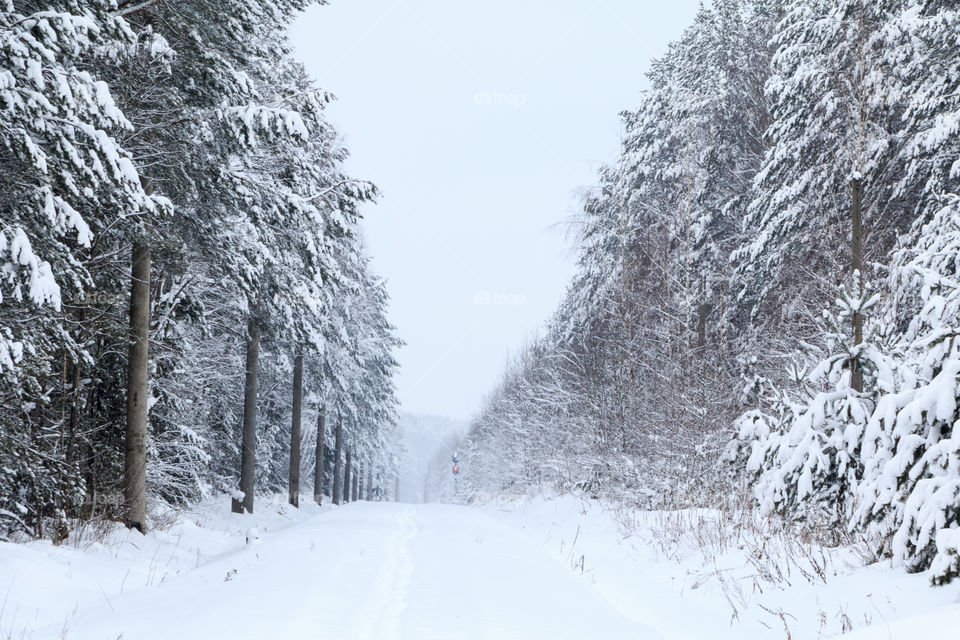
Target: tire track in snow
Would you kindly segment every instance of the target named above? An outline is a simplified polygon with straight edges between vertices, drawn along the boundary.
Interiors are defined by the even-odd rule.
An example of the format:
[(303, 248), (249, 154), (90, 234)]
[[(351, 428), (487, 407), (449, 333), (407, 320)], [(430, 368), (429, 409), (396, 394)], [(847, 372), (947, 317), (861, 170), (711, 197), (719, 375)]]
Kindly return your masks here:
[(363, 617), (360, 627), (355, 637), (364, 640), (387, 640), (400, 638), (400, 624), (406, 605), (413, 565), (408, 543), (417, 535), (418, 530), (413, 520), (413, 507), (407, 507), (397, 516), (397, 530), (387, 541), (384, 548), (385, 561), (378, 577), (368, 614)]

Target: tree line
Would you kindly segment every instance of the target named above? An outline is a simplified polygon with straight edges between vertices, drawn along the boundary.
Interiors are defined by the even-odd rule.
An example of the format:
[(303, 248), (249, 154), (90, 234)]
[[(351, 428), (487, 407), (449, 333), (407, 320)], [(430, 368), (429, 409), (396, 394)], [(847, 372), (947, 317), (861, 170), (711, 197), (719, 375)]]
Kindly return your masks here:
[(22, 534), (62, 540), (79, 519), (107, 516), (144, 531), (151, 501), (185, 505), (220, 491), (232, 494), (234, 510), (252, 512), (257, 491), (286, 491), (296, 506), (303, 472), (318, 499), (336, 483), (335, 498), (385, 492), (396, 469), (397, 424), (393, 353), (401, 343), (385, 314), (389, 300), (382, 280), (373, 273), (358, 225), (360, 204), (378, 196), (375, 186), (344, 173), (345, 149), (323, 113), (332, 96), (316, 87), (293, 56), (285, 31), (311, 0), (60, 0), (41, 2), (15, 0), (0, 8), (0, 537)]
[(460, 498), (546, 487), (583, 491), (648, 507), (716, 506), (745, 484), (756, 507), (836, 541), (847, 531), (868, 537), (878, 553), (913, 571), (933, 567), (934, 581), (945, 582), (960, 573), (959, 551), (946, 533), (960, 526), (960, 435), (957, 431), (960, 316), (960, 10), (947, 0), (714, 0), (662, 57), (653, 61), (638, 109), (622, 113), (623, 139), (619, 160), (604, 169), (569, 227), (578, 256), (577, 272), (553, 318), (510, 363), (461, 444)]

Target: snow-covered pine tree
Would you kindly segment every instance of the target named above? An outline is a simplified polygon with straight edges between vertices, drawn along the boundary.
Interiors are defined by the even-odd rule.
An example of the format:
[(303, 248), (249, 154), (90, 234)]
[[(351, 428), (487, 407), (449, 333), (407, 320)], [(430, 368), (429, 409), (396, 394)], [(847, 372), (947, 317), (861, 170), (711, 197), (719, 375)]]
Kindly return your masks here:
[[(879, 296), (855, 288), (850, 292), (841, 287), (836, 314), (824, 311), (824, 332), (828, 353), (818, 362), (809, 363), (797, 363), (791, 371), (799, 396), (772, 388), (767, 388), (766, 410), (751, 410), (736, 421), (737, 439), (729, 455), (753, 477), (754, 494), (763, 513), (777, 512), (787, 518), (827, 532), (842, 531), (852, 516), (866, 458), (861, 449), (864, 433), (880, 396), (897, 392), (900, 382), (897, 365), (889, 355), (893, 349), (888, 325), (876, 319), (868, 323), (864, 339), (858, 343), (851, 333), (851, 319), (856, 312), (865, 316), (879, 304)], [(853, 387), (852, 363), (856, 363), (863, 378), (865, 392)]]
[(400, 436), (396, 394), (392, 377), (398, 365), (394, 353), (402, 344), (386, 317), (386, 310), (389, 299), (383, 282), (371, 273), (362, 238), (357, 228), (348, 228), (349, 234), (333, 247), (338, 269), (338, 284), (333, 292), (338, 302), (330, 305), (325, 327), (325, 349), (318, 363), (319, 378), (323, 381), (322, 397), (327, 406), (337, 406), (338, 418), (343, 419), (344, 447), (358, 455), (366, 455), (390, 474), (394, 473), (399, 462), (398, 448)]
[(906, 382), (902, 391), (883, 398), (864, 438), (867, 464), (855, 526), (863, 526), (880, 542), (881, 550), (912, 570), (935, 564), (934, 581), (942, 583), (957, 577), (956, 551), (945, 532), (938, 548), (937, 532), (958, 527), (956, 447), (954, 429), (957, 397), (953, 319), (956, 313), (957, 196), (947, 194), (960, 192), (960, 139), (960, 62), (956, 53), (960, 12), (952, 4), (931, 0), (909, 2), (889, 27), (890, 57), (901, 70), (903, 92), (892, 97), (905, 102), (904, 137), (907, 141), (903, 152), (907, 169), (898, 188), (915, 195), (916, 222), (895, 258), (891, 274), (891, 307), (906, 328), (901, 347)]
[[(863, 437), (863, 455), (866, 466), (855, 523), (866, 528), (881, 545), (881, 550), (912, 571), (928, 568), (938, 554), (937, 535), (942, 530), (960, 528), (960, 439), (955, 428), (960, 416), (957, 400), (960, 396), (960, 354), (957, 343), (957, 318), (960, 313), (960, 283), (957, 278), (960, 249), (960, 198), (951, 195), (930, 220), (920, 219), (914, 229), (913, 242), (898, 253), (897, 275), (905, 289), (914, 288), (922, 302), (903, 337), (904, 381), (902, 388), (881, 398)], [(941, 549), (933, 581), (943, 583), (959, 575), (948, 549)]]
[(4, 527), (43, 535), (43, 517), (53, 517), (55, 536), (63, 536), (65, 517), (75, 514), (84, 491), (81, 468), (80, 416), (83, 410), (80, 389), (84, 382), (77, 370), (93, 361), (83, 327), (101, 304), (95, 302), (95, 247), (105, 229), (134, 224), (145, 214), (155, 214), (158, 203), (145, 193), (130, 155), (117, 143), (117, 135), (133, 126), (117, 106), (107, 84), (91, 73), (90, 62), (108, 50), (126, 47), (136, 39), (123, 21), (112, 14), (109, 2), (6, 3), (0, 12), (0, 120), (0, 141), (5, 187), (0, 195), (0, 258), (3, 262), (0, 344), (5, 423), (0, 451), (4, 457)]
[[(244, 294), (246, 309), (233, 307), (239, 314), (254, 315), (256, 331), (262, 334), (265, 349), (286, 349), (299, 341), (321, 351), (324, 300), (337, 300), (328, 290), (333, 283), (327, 241), (341, 233), (344, 221), (354, 215), (352, 200), (368, 198), (372, 188), (339, 174), (338, 166), (344, 156), (321, 112), (329, 96), (310, 87), (300, 66), (293, 63), (284, 33), (285, 25), (306, 2), (279, 2), (266, 6), (235, 2), (187, 3), (173, 10), (161, 3), (140, 9), (128, 17), (143, 28), (161, 31), (177, 53), (171, 64), (171, 81), (176, 91), (157, 97), (163, 108), (141, 109), (146, 118), (154, 118), (154, 128), (171, 134), (165, 145), (154, 146), (185, 157), (188, 161), (161, 165), (159, 184), (176, 193), (181, 215), (177, 224), (165, 234), (169, 261), (161, 269), (167, 286), (167, 326), (201, 321), (205, 295), (221, 296), (208, 288), (216, 283)], [(183, 420), (205, 399), (165, 391), (182, 388), (173, 377), (157, 380), (156, 432), (181, 440), (183, 453), (194, 458), (197, 431)], [(181, 337), (186, 328), (171, 332), (163, 371), (181, 371), (189, 352)], [(216, 339), (233, 341), (232, 332), (248, 324), (244, 317), (235, 317), (231, 327), (216, 328)], [(271, 419), (287, 411), (267, 397)], [(285, 368), (291, 360), (270, 356), (267, 363)], [(280, 464), (271, 448), (266, 463), (272, 469)], [(183, 269), (199, 262), (204, 270)], [(216, 16), (231, 15), (230, 25)], [(189, 140), (202, 140), (204, 144), (190, 145)], [(268, 377), (282, 373), (263, 370)], [(132, 95), (155, 94), (130, 90)]]
[[(848, 484), (843, 499), (854, 504), (850, 528), (865, 529), (880, 551), (914, 571), (934, 565), (933, 582), (943, 583), (957, 576), (956, 545), (951, 534), (957, 527), (958, 471), (954, 424), (957, 419), (957, 373), (953, 320), (956, 314), (957, 196), (941, 194), (957, 188), (956, 141), (950, 134), (960, 120), (956, 98), (957, 82), (956, 32), (957, 12), (939, 2), (906, 2), (885, 21), (879, 36), (886, 65), (897, 67), (899, 76), (885, 99), (896, 103), (905, 115), (895, 138), (902, 141), (896, 161), (907, 167), (904, 173), (886, 179), (904, 213), (916, 217), (911, 230), (895, 254), (882, 311), (892, 322), (885, 345), (875, 351), (874, 362), (886, 373), (873, 384), (868, 380), (858, 398), (875, 406), (867, 419), (811, 403), (800, 406), (802, 415), (815, 410), (820, 422), (837, 421), (850, 455), (858, 452), (863, 468), (858, 487)], [(763, 418), (755, 413), (741, 421), (754, 453), (768, 451), (767, 460), (751, 457), (751, 467), (760, 472), (759, 495), (791, 491), (804, 496), (793, 507), (801, 512), (823, 492), (837, 491), (836, 479), (787, 477), (797, 461), (822, 465), (823, 456), (810, 447), (800, 455), (770, 458), (771, 441), (784, 440), (783, 433), (768, 435)], [(859, 357), (870, 356), (869, 340), (859, 350)], [(760, 433), (750, 433), (750, 424), (760, 425)], [(807, 427), (803, 432), (811, 437), (819, 434)], [(779, 482), (762, 480), (771, 473)]]
[(960, 63), (958, 59), (956, 34), (960, 24), (960, 11), (950, 0), (910, 0), (888, 25), (886, 32), (888, 66), (897, 70), (898, 82), (893, 85), (888, 100), (902, 103), (904, 111), (901, 137), (905, 140), (902, 153), (905, 169), (897, 185), (898, 193), (906, 194), (916, 204), (916, 217), (932, 218), (942, 208), (942, 195), (960, 191), (960, 110)]
[[(766, 90), (771, 102), (772, 121), (767, 133), (771, 145), (754, 183), (753, 198), (745, 223), (748, 236), (732, 257), (737, 264), (734, 288), (742, 303), (751, 309), (756, 323), (793, 338), (815, 343), (818, 311), (828, 305), (835, 289), (849, 269), (849, 239), (852, 190), (862, 193), (863, 240), (865, 265), (885, 259), (898, 233), (909, 227), (910, 217), (895, 189), (895, 177), (902, 170), (897, 133), (903, 107), (885, 99), (896, 76), (886, 62), (884, 30), (901, 1), (897, 0), (792, 0), (786, 3), (786, 17), (779, 23), (773, 41), (777, 48)], [(871, 281), (872, 270), (861, 275)]]
[[(355, 203), (372, 195), (372, 188), (341, 173), (344, 152), (322, 114), (328, 95), (314, 89), (293, 59), (284, 35), (287, 24), (309, 1), (136, 3), (65, 0), (61, 3), (7, 2), (2, 11), (2, 168), (15, 187), (1, 193), (0, 259), (4, 264), (0, 293), (2, 439), (4, 530), (46, 534), (52, 516), (55, 536), (62, 536), (68, 516), (119, 515), (126, 374), (127, 312), (130, 249), (135, 243), (150, 249), (150, 372), (147, 486), (151, 496), (180, 504), (235, 486), (244, 338), (252, 309), (263, 321), (267, 380), (288, 377), (291, 344), (310, 344), (313, 361), (321, 360), (342, 293), (356, 288), (340, 276), (335, 252), (357, 249)], [(289, 407), (267, 393), (265, 404), (278, 418), (264, 434), (285, 446), (272, 449), (264, 465), (272, 473), (287, 463)], [(393, 408), (390, 339), (371, 345), (369, 361), (383, 364), (376, 406)], [(361, 391), (367, 371), (360, 367), (344, 372), (359, 378), (338, 384)], [(368, 293), (382, 319), (386, 307), (373, 286)], [(318, 398), (319, 382), (307, 385), (307, 397)], [(148, 198), (143, 183), (156, 192)]]

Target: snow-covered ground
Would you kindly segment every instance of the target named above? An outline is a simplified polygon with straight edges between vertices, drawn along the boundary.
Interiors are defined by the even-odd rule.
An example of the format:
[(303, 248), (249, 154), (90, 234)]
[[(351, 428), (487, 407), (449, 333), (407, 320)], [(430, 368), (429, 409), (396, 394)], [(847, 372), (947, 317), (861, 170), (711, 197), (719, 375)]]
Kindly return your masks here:
[[(135, 640), (208, 638), (407, 638), (415, 640), (434, 638), (819, 638), (873, 624), (856, 639), (923, 638), (922, 629), (943, 637), (960, 627), (960, 584), (934, 590), (923, 575), (908, 575), (888, 567), (847, 568), (853, 551), (787, 563), (773, 560), (779, 552), (771, 539), (770, 559), (750, 559), (752, 545), (712, 539), (711, 513), (673, 515), (613, 512), (595, 504), (567, 497), (473, 507), (358, 502), (341, 508), (308, 504), (298, 511), (282, 504), (261, 502), (254, 517), (229, 514), (227, 499), (207, 503), (183, 515), (174, 525), (146, 536), (114, 529), (99, 543), (82, 542), (55, 547), (46, 543), (0, 544), (0, 638), (126, 639)], [(762, 572), (778, 568), (791, 573), (783, 578), (763, 577)], [(690, 517), (700, 524), (697, 542), (690, 537)]]
[(553, 499), (540, 498), (520, 503), (486, 505), (483, 509), (518, 529), (591, 585), (624, 616), (645, 623), (667, 639), (771, 639), (809, 640), (841, 636), (858, 640), (909, 640), (960, 635), (960, 583), (939, 588), (931, 587), (928, 573), (910, 575), (883, 562), (864, 567), (860, 549), (826, 550), (761, 531), (746, 532), (736, 522), (721, 522), (717, 512), (622, 512), (570, 496)]
[[(591, 587), (511, 527), (477, 509), (455, 506), (357, 502), (341, 508), (308, 506), (298, 513), (282, 504), (261, 505), (253, 518), (230, 515), (225, 500), (190, 514), (168, 530), (143, 538), (136, 533), (116, 532), (107, 541), (84, 550), (36, 543), (0, 546), (0, 581), (8, 593), (0, 628), (13, 638), (40, 638), (149, 640), (231, 638), (427, 639), (432, 638), (588, 638), (599, 632), (606, 638), (655, 638), (641, 624), (623, 617)], [(255, 522), (260, 541), (246, 545), (247, 530)]]

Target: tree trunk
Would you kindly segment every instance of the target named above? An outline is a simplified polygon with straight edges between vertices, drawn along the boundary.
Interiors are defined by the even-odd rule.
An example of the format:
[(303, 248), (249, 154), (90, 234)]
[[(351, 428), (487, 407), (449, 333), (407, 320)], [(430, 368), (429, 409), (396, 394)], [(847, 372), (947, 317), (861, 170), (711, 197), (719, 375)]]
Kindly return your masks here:
[[(863, 184), (861, 179), (857, 177), (852, 182), (852, 205), (851, 264), (855, 284), (862, 297), (863, 280), (862, 211)], [(863, 375), (860, 362), (855, 359), (851, 364), (851, 387), (858, 392), (863, 392)], [(858, 311), (853, 314), (854, 345), (860, 345), (863, 340), (863, 317)]]
[(368, 465), (367, 471), (366, 492), (366, 501), (373, 501), (373, 484), (372, 465)]
[[(706, 344), (706, 332), (707, 320), (709, 313), (709, 305), (703, 301), (698, 307), (697, 345), (698, 348), (703, 348)], [(704, 291), (703, 295), (706, 295)]]
[(359, 474), (356, 469), (353, 470), (352, 487), (352, 501), (356, 502), (359, 498), (359, 492), (358, 488), (359, 478)]
[(342, 445), (342, 418), (338, 416), (335, 434), (335, 455), (333, 481), (332, 497), (333, 503), (339, 505), (342, 501), (341, 463)]
[(301, 419), (303, 388), (302, 384), (303, 370), (303, 356), (302, 349), (298, 348), (294, 363), (293, 386), (293, 398), (290, 453), (289, 482), (289, 503), (295, 507), (299, 507), (301, 447)]
[(325, 443), (325, 408), (321, 408), (318, 415), (317, 422), (317, 437), (315, 461), (314, 486), (314, 497), (315, 501), (318, 505), (322, 505), (323, 491), (323, 466)]
[(81, 366), (79, 362), (75, 362), (72, 369), (73, 373), (71, 388), (70, 411), (66, 459), (68, 465), (72, 465), (75, 461), (77, 436), (79, 428), (80, 412), (80, 406)]
[(358, 465), (357, 475), (358, 479), (358, 491), (357, 500), (364, 500), (364, 480), (365, 464), (362, 460)]
[(126, 410), (124, 493), (126, 511), (125, 516), (126, 526), (144, 532), (146, 525), (145, 505), (146, 445), (148, 422), (148, 380), (151, 250), (145, 245), (135, 242), (132, 251), (129, 345)]
[(347, 448), (345, 456), (344, 484), (342, 497), (343, 503), (349, 503), (351, 499), (352, 478), (351, 473), (351, 452)]
[(395, 478), (395, 487), (394, 500), (395, 502), (399, 502), (399, 476), (398, 474)]
[(256, 439), (258, 381), (260, 330), (255, 321), (251, 319), (249, 323), (249, 334), (246, 353), (246, 370), (244, 398), (240, 490), (243, 494), (243, 500), (233, 499), (232, 510), (236, 513), (253, 513), (255, 485)]

